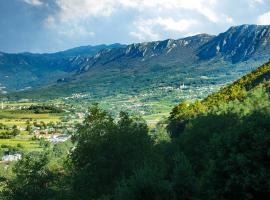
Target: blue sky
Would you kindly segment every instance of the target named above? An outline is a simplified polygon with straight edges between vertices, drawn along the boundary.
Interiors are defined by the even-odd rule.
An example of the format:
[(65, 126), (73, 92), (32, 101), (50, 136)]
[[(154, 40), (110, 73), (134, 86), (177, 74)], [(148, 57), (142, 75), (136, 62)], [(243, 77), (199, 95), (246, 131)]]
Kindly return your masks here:
[(160, 40), (170, 38), (176, 39), (200, 33), (204, 33), (215, 34), (223, 32), (231, 26), (243, 24), (270, 24), (270, 0), (0, 0), (0, 51), (7, 52), (53, 52), (78, 46), (116, 43), (123, 43), (127, 44), (137, 42)]

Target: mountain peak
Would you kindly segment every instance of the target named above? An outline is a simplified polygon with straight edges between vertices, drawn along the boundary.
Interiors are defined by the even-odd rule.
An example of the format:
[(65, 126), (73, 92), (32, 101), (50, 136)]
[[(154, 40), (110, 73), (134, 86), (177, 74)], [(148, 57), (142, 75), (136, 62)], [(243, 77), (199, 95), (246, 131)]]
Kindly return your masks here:
[(216, 35), (212, 35), (205, 33), (200, 33), (198, 34), (184, 38), (183, 39), (200, 38), (211, 38), (215, 36)]
[(217, 56), (222, 58), (228, 60), (232, 61), (233, 63), (250, 59), (256, 53), (264, 51), (268, 56), (270, 51), (270, 26), (264, 25), (242, 25), (240, 26), (235, 26), (230, 28), (225, 32), (220, 34), (201, 47), (198, 52), (198, 56), (202, 59), (209, 59), (213, 58)]
[(243, 25), (233, 26), (228, 29), (228, 31), (230, 30), (239, 29), (237, 30), (242, 29), (250, 29), (248, 30), (253, 29), (258, 29), (265, 28), (269, 28), (269, 25), (264, 25), (250, 24), (241, 24)]

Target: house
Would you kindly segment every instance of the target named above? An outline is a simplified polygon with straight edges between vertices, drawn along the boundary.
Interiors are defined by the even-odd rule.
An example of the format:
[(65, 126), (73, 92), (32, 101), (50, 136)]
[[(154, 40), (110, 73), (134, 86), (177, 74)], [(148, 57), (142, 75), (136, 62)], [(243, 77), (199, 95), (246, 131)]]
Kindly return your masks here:
[(85, 118), (85, 114), (80, 112), (78, 113), (76, 113), (78, 118), (81, 119)]
[(35, 130), (33, 131), (35, 135), (44, 134), (48, 134), (48, 130), (47, 129), (45, 130)]
[(23, 127), (18, 127), (18, 130), (23, 131), (25, 131), (27, 129)]
[(17, 153), (18, 154), (6, 155), (2, 157), (2, 161), (7, 161), (5, 162), (13, 161), (17, 161), (21, 159), (22, 157), (22, 155)]
[(43, 134), (37, 133), (35, 134), (36, 138), (41, 139), (41, 138), (48, 139), (52, 137), (55, 137), (61, 135), (60, 133), (55, 133), (49, 134), (47, 133)]
[(70, 135), (66, 135), (62, 134), (63, 135), (58, 135), (50, 136), (52, 137), (48, 138), (48, 141), (53, 143), (64, 142), (71, 138), (71, 136)]

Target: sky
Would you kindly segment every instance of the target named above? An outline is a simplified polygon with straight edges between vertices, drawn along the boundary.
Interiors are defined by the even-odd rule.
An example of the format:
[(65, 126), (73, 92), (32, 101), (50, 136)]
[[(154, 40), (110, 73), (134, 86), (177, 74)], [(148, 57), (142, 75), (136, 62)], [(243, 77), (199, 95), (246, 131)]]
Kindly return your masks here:
[(42, 53), (47, 52), (54, 52), (79, 46), (118, 43), (128, 44), (133, 43), (169, 39), (167, 38), (177, 39), (201, 33), (216, 34), (226, 31), (229, 27), (244, 24), (261, 24), (265, 25), (270, 24), (270, 0), (0, 0), (0, 51), (9, 53), (28, 52)]

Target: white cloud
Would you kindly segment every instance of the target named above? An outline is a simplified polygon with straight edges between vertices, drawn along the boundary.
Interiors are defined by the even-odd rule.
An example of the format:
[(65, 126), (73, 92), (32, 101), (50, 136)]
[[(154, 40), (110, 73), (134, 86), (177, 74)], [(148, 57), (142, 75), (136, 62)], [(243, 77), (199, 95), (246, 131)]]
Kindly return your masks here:
[[(267, 0), (240, 0), (236, 2), (233, 0), (144, 0), (54, 0), (55, 4), (59, 8), (51, 13), (44, 21), (44, 26), (49, 29), (53, 30), (61, 36), (69, 37), (70, 38), (79, 36), (93, 38), (109, 38), (108, 33), (126, 34), (122, 37), (132, 39), (136, 38), (140, 41), (153, 40), (157, 40), (169, 37), (180, 37), (196, 33), (204, 32), (212, 34), (225, 30), (231, 25), (236, 25), (240, 23), (245, 23), (249, 22), (254, 23), (254, 17), (259, 13), (253, 14), (253, 19), (249, 18), (251, 10), (257, 10), (258, 5), (267, 5)], [(266, 13), (257, 19), (258, 23), (262, 24), (269, 23), (269, 17)], [(26, 2), (38, 5), (42, 4), (42, 0), (22, 0)], [(241, 10), (247, 10), (247, 14), (235, 12), (236, 8), (240, 6), (244, 6)], [(115, 33), (111, 26), (107, 24), (113, 24), (117, 30)], [(119, 36), (112, 36), (116, 38)], [(252, 9), (250, 6), (254, 6)]]
[(49, 15), (44, 21), (44, 23), (43, 21), (44, 26), (49, 28), (54, 26), (55, 24), (55, 18), (51, 15)]
[(218, 18), (218, 12), (217, 14), (214, 8), (215, 4), (216, 6), (217, 1), (218, 0), (114, 0), (119, 3), (123, 6), (132, 8), (137, 9), (142, 12), (146, 11), (149, 9), (153, 9), (157, 11), (181, 11), (185, 10), (194, 11), (204, 16), (209, 20), (216, 23), (219, 19)]
[(54, 16), (59, 20), (62, 22), (67, 22), (71, 20), (71, 21), (82, 20), (86, 19), (90, 17), (109, 16), (113, 13), (114, 7), (113, 1), (107, 0), (57, 0), (56, 3), (58, 5), (60, 10), (57, 16)]
[(44, 25), (57, 33), (60, 37), (64, 37), (68, 38), (75, 39), (82, 37), (91, 37), (95, 36), (95, 32), (88, 29), (89, 27), (82, 25), (84, 24), (76, 23), (63, 23), (60, 25), (59, 25), (55, 23), (55, 19), (51, 16), (49, 16), (44, 23)]
[(141, 41), (143, 41), (147, 39), (156, 40), (160, 39), (160, 35), (153, 30), (154, 23), (153, 20), (142, 20), (142, 19), (134, 23), (134, 28), (136, 29), (132, 31), (131, 30), (130, 35), (135, 37)]
[(30, 5), (35, 6), (39, 6), (43, 5), (43, 2), (40, 0), (23, 0), (24, 2)]
[(248, 4), (250, 5), (248, 6), (252, 8), (259, 4), (264, 4), (265, 2), (265, 0), (249, 0)]
[(164, 33), (164, 31), (173, 32), (186, 33), (189, 29), (192, 26), (197, 24), (197, 21), (192, 19), (182, 19), (176, 20), (170, 17), (169, 18), (165, 18), (157, 17), (158, 18), (146, 19), (142, 19), (136, 22), (134, 22), (135, 31), (131, 31), (130, 34), (131, 35), (137, 38), (141, 41), (149, 40), (156, 40), (160, 39), (160, 35), (156, 32), (154, 31), (157, 29)]
[(64, 29), (61, 27), (75, 27), (83, 30), (86, 23), (85, 22), (93, 21), (97, 18), (103, 18), (114, 17), (115, 14), (127, 11), (128, 13), (133, 13), (134, 17), (127, 23), (135, 25), (134, 30), (130, 30), (130, 35), (134, 36), (140, 40), (146, 39), (155, 40), (160, 38), (160, 34), (156, 29), (160, 29), (166, 32), (185, 33), (194, 31), (188, 29), (197, 23), (197, 19), (188, 19), (180, 13), (185, 13), (189, 12), (193, 15), (197, 15), (201, 20), (205, 20), (217, 24), (223, 20), (220, 14), (216, 10), (217, 0), (55, 0), (59, 10), (55, 13), (48, 16), (44, 21), (44, 25), (49, 28), (53, 27), (55, 30), (58, 25), (59, 29)]
[[(163, 12), (170, 13), (170, 11), (180, 11), (186, 10), (193, 11), (202, 15), (212, 22), (217, 23), (219, 20), (219, 14), (215, 10), (215, 5), (217, 4), (217, 0), (56, 0), (56, 4), (58, 5), (59, 9), (59, 13), (55, 17), (62, 21), (66, 21), (80, 19), (80, 20), (85, 19), (92, 17), (110, 16), (116, 12), (125, 9), (132, 9), (141, 13), (146, 13), (152, 10), (159, 12)], [(34, 1), (39, 1), (37, 0), (31, 0)]]
[(74, 26), (72, 27), (68, 27), (58, 30), (58, 33), (63, 36), (66, 37), (72, 38), (75, 39), (73, 38), (84, 37), (91, 37), (95, 36), (95, 33), (92, 31), (90, 31), (85, 28), (81, 26)]
[(234, 19), (232, 17), (228, 16), (227, 17), (226, 15), (225, 20), (228, 24), (233, 24), (234, 23)]
[[(20, 5), (25, 4), (21, 9), (24, 9), (26, 4), (28, 14), (24, 13), (25, 24), (17, 28), (26, 29), (35, 27), (35, 31), (31, 31), (34, 36), (40, 34), (39, 38), (47, 38), (54, 41), (52, 46), (66, 47), (87, 44), (112, 43), (116, 42), (125, 43), (130, 43), (144, 41), (159, 40), (169, 38), (180, 38), (197, 33), (202, 33), (217, 34), (228, 29), (231, 25), (252, 24), (256, 23), (263, 24), (270, 24), (270, 0), (12, 0)], [(47, 46), (49, 42), (43, 39), (43, 45)], [(6, 34), (3, 28), (1, 35)], [(43, 22), (43, 27), (38, 28)]]
[(56, 32), (61, 37), (71, 38), (73, 39), (81, 37), (84, 38), (91, 37), (95, 36), (95, 32), (89, 29), (92, 27), (88, 27), (86, 22), (92, 18), (90, 17), (102, 17), (100, 16), (106, 17), (110, 16), (113, 12), (114, 7), (113, 9), (112, 2), (109, 0), (56, 0), (56, 5), (58, 5), (59, 9), (57, 13), (49, 15), (44, 21), (44, 26)]
[(165, 29), (171, 31), (184, 32), (188, 30), (191, 26), (196, 24), (197, 22), (196, 20), (188, 19), (190, 20), (185, 19), (181, 19), (177, 21), (171, 18), (163, 18), (159, 17), (153, 21), (154, 23), (154, 24), (162, 26)]
[(257, 18), (257, 23), (263, 25), (269, 25), (270, 23), (270, 12), (266, 12), (268, 13), (265, 13), (261, 15)]
[(130, 35), (136, 38), (140, 41), (144, 41), (148, 40), (151, 41), (158, 40), (160, 39), (160, 35), (158, 33), (154, 33), (151, 29), (147, 28), (146, 29), (142, 29), (142, 27), (138, 27), (138, 31), (136, 32), (132, 31), (131, 30)]

